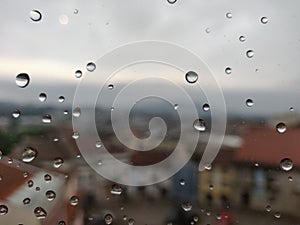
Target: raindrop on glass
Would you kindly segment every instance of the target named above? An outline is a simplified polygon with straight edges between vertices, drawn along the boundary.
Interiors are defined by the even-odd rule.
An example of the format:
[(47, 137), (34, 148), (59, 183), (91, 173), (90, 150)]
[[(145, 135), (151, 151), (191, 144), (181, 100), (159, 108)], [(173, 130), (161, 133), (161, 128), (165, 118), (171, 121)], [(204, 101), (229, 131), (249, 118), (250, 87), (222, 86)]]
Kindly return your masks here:
[(58, 101), (58, 102), (63, 103), (65, 101), (65, 97), (63, 96), (59, 96)]
[(89, 62), (86, 67), (86, 68), (89, 72), (93, 72), (96, 68), (96, 66), (93, 62)]
[(22, 161), (26, 163), (30, 163), (31, 162), (36, 158), (38, 154), (37, 150), (31, 147), (26, 147), (23, 152), (22, 155)]
[(186, 73), (185, 78), (188, 83), (195, 83), (198, 79), (198, 75), (197, 73), (193, 71), (190, 71)]
[(45, 219), (47, 217), (47, 213), (46, 210), (41, 207), (37, 207), (34, 209), (34, 213), (37, 219)]
[(254, 55), (254, 51), (252, 50), (248, 50), (246, 51), (246, 55), (248, 58), (252, 58)]
[(74, 9), (74, 14), (78, 14), (79, 10), (78, 9)]
[(104, 218), (105, 222), (105, 224), (108, 224), (106, 225), (112, 224), (113, 220), (113, 218), (111, 214), (106, 214)]
[(293, 106), (292, 108), (291, 106), (289, 109), (290, 112), (293, 112), (294, 110)]
[(285, 158), (280, 161), (280, 166), (282, 170), (286, 171), (290, 171), (293, 167), (293, 162), (292, 160), (288, 158)]
[(178, 0), (167, 0), (168, 3), (173, 4)]
[(207, 164), (206, 166), (205, 164), (205, 169), (209, 171), (210, 170), (212, 169), (212, 165), (211, 164)]
[(52, 122), (52, 118), (51, 115), (47, 114), (45, 114), (42, 118), (42, 122), (46, 124), (50, 124)]
[(82, 76), (82, 71), (80, 70), (76, 70), (75, 73), (75, 77), (77, 78), (81, 78)]
[(81, 113), (81, 109), (79, 107), (75, 107), (77, 108), (74, 108), (73, 112), (73, 116), (77, 118), (80, 117)]
[(21, 73), (17, 75), (16, 78), (16, 83), (20, 88), (24, 88), (27, 87), (30, 81), (30, 78), (28, 74), (24, 73)]
[(56, 197), (56, 193), (54, 191), (50, 190), (49, 190), (45, 193), (45, 197), (46, 196), (48, 201), (53, 201)]
[(62, 158), (58, 157), (54, 159), (53, 166), (54, 168), (58, 168), (62, 166), (64, 162), (64, 160)]
[(184, 186), (186, 183), (184, 179), (180, 179), (179, 184), (182, 186)]
[(206, 28), (205, 31), (208, 35), (210, 32), (210, 28)]
[(64, 110), (63, 114), (66, 115), (68, 115), (69, 111), (68, 113), (68, 110)]
[(23, 201), (24, 206), (25, 205), (30, 204), (31, 200), (30, 198), (24, 198)]
[(70, 199), (70, 205), (75, 206), (77, 206), (79, 203), (79, 198), (76, 196), (72, 196)]
[(248, 99), (246, 100), (246, 104), (248, 107), (252, 107), (254, 104), (253, 100), (252, 99)]
[(225, 68), (225, 73), (229, 75), (230, 74), (232, 73), (232, 69), (230, 67), (226, 67), (228, 68)]
[(47, 99), (47, 95), (44, 93), (40, 93), (38, 98), (40, 102), (45, 102)]
[(33, 187), (34, 184), (32, 180), (29, 180), (27, 183), (27, 184), (29, 188)]
[(114, 86), (113, 84), (109, 84), (108, 87), (109, 90), (111, 90), (115, 87)]
[(293, 181), (293, 177), (291, 175), (290, 177), (289, 175), (288, 180), (292, 182)]
[(128, 225), (134, 225), (135, 221), (133, 218), (129, 218), (131, 219), (128, 219)]
[(210, 110), (210, 108), (209, 104), (205, 103), (202, 107), (203, 111), (205, 111), (206, 112)]
[(51, 181), (52, 179), (51, 175), (49, 174), (45, 174), (44, 177), (44, 179), (47, 183)]
[(178, 110), (178, 106), (179, 108), (178, 104), (174, 104), (174, 110)]
[(226, 18), (231, 19), (232, 18), (232, 14), (233, 13), (229, 12), (227, 13), (226, 14)]
[(193, 124), (194, 129), (198, 130), (196, 131), (204, 132), (206, 130), (206, 126), (204, 120), (200, 119), (196, 119)]
[(100, 141), (97, 141), (95, 145), (97, 147), (95, 148), (100, 148), (102, 146)]
[(0, 215), (3, 216), (1, 215), (6, 215), (8, 212), (8, 207), (5, 205), (0, 205)]
[(246, 40), (245, 36), (240, 36), (239, 39), (239, 41), (244, 42)]
[(263, 24), (267, 24), (268, 22), (268, 18), (266, 17), (262, 17), (261, 20), (262, 25)]
[(192, 204), (189, 202), (185, 202), (181, 204), (182, 209), (187, 212), (187, 211), (191, 211), (192, 209)]
[(266, 211), (269, 212), (272, 210), (272, 207), (269, 205), (266, 206)]
[(17, 109), (12, 112), (12, 116), (17, 119), (17, 117), (18, 119), (21, 114), (20, 110)]
[(112, 184), (111, 191), (110, 190), (111, 194), (117, 195), (121, 195), (122, 193), (122, 187), (120, 185), (116, 184), (114, 184), (113, 186)]
[(275, 212), (274, 217), (278, 219), (280, 219), (281, 215), (281, 213), (279, 212)]
[(72, 137), (74, 140), (78, 139), (80, 135), (79, 136), (79, 132), (75, 131), (74, 131), (72, 135)]
[(286, 130), (287, 129), (285, 124), (281, 122), (276, 125), (276, 129), (278, 133), (284, 133)]
[(41, 20), (42, 18), (42, 14), (37, 10), (31, 10), (30, 13), (30, 19), (35, 22), (37, 22)]

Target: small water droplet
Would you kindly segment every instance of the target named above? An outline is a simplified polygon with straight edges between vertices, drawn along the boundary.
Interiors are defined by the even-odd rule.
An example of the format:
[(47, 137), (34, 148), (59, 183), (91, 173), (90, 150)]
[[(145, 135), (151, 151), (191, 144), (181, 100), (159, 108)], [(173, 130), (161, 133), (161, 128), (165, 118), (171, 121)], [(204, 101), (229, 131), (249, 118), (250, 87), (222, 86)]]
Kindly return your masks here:
[(34, 184), (32, 180), (29, 180), (27, 183), (27, 184), (29, 188), (33, 187)]
[(290, 112), (293, 112), (294, 110), (293, 106), (292, 108), (291, 106), (289, 109)]
[(281, 122), (276, 125), (276, 129), (278, 133), (284, 133), (286, 130), (287, 129), (285, 124), (282, 122)]
[(40, 93), (38, 98), (40, 102), (44, 102), (47, 100), (47, 96), (46, 93)]
[(66, 15), (60, 15), (59, 18), (59, 22), (63, 25), (64, 25), (68, 24), (69, 20), (68, 16)]
[(272, 207), (269, 205), (266, 206), (266, 211), (269, 212), (272, 210)]
[(96, 68), (96, 67), (95, 63), (91, 62), (89, 62), (86, 67), (86, 68), (89, 72), (93, 72)]
[(290, 177), (289, 175), (288, 180), (292, 182), (293, 181), (293, 177), (291, 175)]
[(194, 222), (198, 222), (199, 220), (198, 216), (194, 216), (193, 218)]
[(95, 145), (97, 149), (98, 148), (102, 148), (100, 147), (102, 146), (100, 141), (97, 141)]
[(232, 73), (232, 69), (230, 67), (226, 67), (225, 69), (225, 73), (228, 74), (228, 75)]
[(6, 215), (8, 212), (8, 207), (5, 205), (0, 205), (0, 215), (3, 216), (1, 215)]
[(188, 83), (195, 83), (198, 79), (198, 75), (197, 73), (193, 71), (190, 71), (186, 73), (185, 78)]
[(105, 222), (105, 224), (108, 224), (106, 225), (112, 224), (113, 220), (113, 218), (111, 214), (106, 214), (104, 218)]
[(232, 17), (232, 13), (231, 12), (227, 12), (226, 14), (226, 18), (231, 19)]
[(211, 31), (210, 30), (210, 29), (211, 28), (206, 28), (205, 31), (208, 35)]
[(120, 185), (116, 184), (114, 184), (113, 186), (112, 184), (111, 191), (110, 190), (111, 194), (117, 195), (121, 195), (122, 193), (122, 187)]
[(245, 36), (240, 36), (239, 39), (239, 41), (244, 42), (246, 40)]
[(75, 73), (75, 77), (77, 78), (81, 78), (82, 76), (82, 71), (80, 70), (76, 70)]
[(209, 185), (209, 190), (213, 190), (213, 185), (211, 185), (213, 184)]
[(24, 198), (23, 201), (24, 206), (25, 205), (30, 204), (31, 200), (30, 198)]
[(108, 87), (109, 90), (113, 90), (114, 89), (114, 85), (113, 84), (109, 84)]
[(252, 50), (248, 50), (246, 51), (246, 55), (248, 58), (252, 58), (254, 55), (254, 51)]
[(63, 103), (65, 101), (65, 97), (63, 96), (59, 96), (58, 101), (59, 103)]
[(217, 220), (221, 220), (222, 216), (221, 218), (221, 214), (217, 214), (216, 217)]
[(54, 191), (50, 190), (49, 190), (45, 193), (45, 197), (46, 196), (48, 201), (53, 201), (56, 197), (56, 193)]
[(52, 180), (52, 176), (49, 174), (45, 174), (44, 177), (44, 179), (47, 183), (51, 181)]
[(47, 213), (46, 210), (41, 207), (37, 207), (34, 209), (34, 213), (37, 219), (45, 219), (47, 217)]
[(173, 4), (178, 0), (167, 0), (168, 3)]
[(40, 187), (36, 187), (36, 189), (35, 189), (37, 192), (40, 191)]
[(75, 141), (76, 140), (78, 139), (80, 135), (79, 136), (79, 132), (75, 131), (74, 131), (72, 135), (72, 137)]
[(183, 186), (186, 184), (186, 181), (183, 179), (180, 179), (179, 183), (182, 187)]
[(174, 104), (174, 110), (178, 110), (178, 106), (179, 108), (178, 104)]
[(59, 220), (58, 225), (66, 225), (66, 222), (64, 221), (60, 221)]
[(131, 219), (128, 219), (128, 225), (134, 225), (135, 221), (133, 218), (129, 218)]
[(36, 10), (31, 10), (30, 13), (30, 18), (32, 21), (37, 22), (41, 20), (42, 19), (42, 15), (40, 11)]
[(69, 113), (68, 110), (64, 110), (63, 114), (66, 115), (70, 114)]
[(212, 165), (211, 164), (207, 164), (206, 166), (205, 164), (205, 169), (209, 171), (212, 169)]
[(127, 215), (123, 215), (123, 220), (126, 221), (127, 219)]
[(268, 22), (268, 18), (266, 17), (262, 17), (261, 20), (262, 25), (263, 24), (267, 24)]
[(22, 155), (22, 161), (26, 163), (30, 163), (31, 162), (36, 158), (38, 154), (37, 150), (31, 147), (26, 147), (23, 152)]
[(8, 158), (8, 164), (12, 164), (13, 163), (13, 159), (12, 158)]
[(103, 164), (101, 160), (100, 159), (97, 163), (98, 166), (101, 166)]
[(21, 114), (20, 110), (17, 109), (12, 112), (12, 116), (17, 119), (17, 117), (18, 119)]
[(27, 173), (29, 172), (25, 171), (23, 173), (23, 177), (26, 178), (27, 178), (29, 174)]
[(187, 212), (187, 211), (191, 211), (192, 209), (192, 204), (189, 202), (184, 202), (184, 204), (183, 202), (181, 206), (183, 210)]
[(81, 111), (80, 107), (77, 107), (73, 109), (73, 116), (77, 118), (80, 117), (81, 113)]
[(27, 87), (30, 81), (30, 78), (28, 74), (24, 73), (21, 73), (17, 75), (16, 78), (16, 83), (20, 88), (24, 88)]
[(280, 166), (282, 170), (286, 171), (290, 171), (293, 167), (293, 162), (292, 160), (288, 158), (285, 158), (280, 161)]
[(253, 100), (252, 99), (248, 99), (246, 100), (246, 104), (248, 107), (252, 107), (254, 104)]
[(281, 213), (279, 212), (275, 212), (274, 217), (278, 219), (282, 218), (281, 217)]
[(78, 14), (79, 10), (78, 9), (74, 9), (74, 14)]
[(205, 111), (206, 112), (210, 110), (210, 108), (209, 104), (205, 103), (202, 107), (203, 111)]
[(62, 166), (64, 162), (64, 160), (60, 157), (58, 157), (54, 159), (53, 166), (54, 168), (58, 168)]
[(70, 199), (70, 205), (75, 206), (77, 206), (79, 203), (79, 198), (76, 196), (72, 196)]
[(45, 114), (44, 116), (43, 114), (42, 121), (42, 122), (46, 124), (50, 124), (52, 121), (52, 119), (51, 115), (47, 114)]
[(206, 130), (206, 126), (204, 120), (200, 119), (196, 119), (193, 124), (194, 129), (198, 130), (196, 131), (204, 132)]

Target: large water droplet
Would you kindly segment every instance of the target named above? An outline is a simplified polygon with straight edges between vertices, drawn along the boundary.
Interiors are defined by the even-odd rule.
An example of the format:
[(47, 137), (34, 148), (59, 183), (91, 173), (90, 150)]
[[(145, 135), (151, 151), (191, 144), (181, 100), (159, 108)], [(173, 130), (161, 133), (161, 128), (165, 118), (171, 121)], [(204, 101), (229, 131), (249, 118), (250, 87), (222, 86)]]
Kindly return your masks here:
[(65, 97), (63, 96), (59, 96), (58, 101), (58, 102), (63, 103), (65, 101)]
[(74, 108), (73, 112), (73, 116), (77, 118), (80, 117), (81, 113), (81, 109), (79, 107), (75, 107), (77, 108)]
[(104, 218), (105, 222), (105, 224), (110, 225), (108, 224), (112, 224), (113, 220), (113, 216), (110, 214), (106, 214)]
[(292, 160), (288, 158), (285, 158), (280, 161), (280, 166), (282, 170), (286, 171), (290, 171), (293, 167), (293, 162)]
[(253, 100), (252, 99), (248, 99), (246, 100), (246, 104), (248, 107), (252, 107), (254, 104)]
[(114, 184), (113, 186), (112, 184), (111, 192), (110, 190), (111, 194), (117, 195), (121, 195), (122, 193), (122, 187), (120, 185), (116, 184)]
[(0, 215), (6, 215), (8, 212), (8, 207), (5, 205), (0, 205)]
[(72, 196), (70, 199), (70, 205), (75, 206), (77, 206), (79, 203), (79, 198), (76, 196)]
[(52, 119), (51, 115), (47, 114), (45, 114), (44, 116), (43, 114), (42, 121), (42, 122), (46, 124), (50, 124), (52, 121)]
[(206, 130), (206, 126), (204, 120), (200, 119), (196, 119), (193, 124), (193, 126), (197, 131), (204, 132)]
[(54, 191), (50, 190), (48, 190), (45, 194), (47, 198), (48, 201), (53, 201), (56, 197), (56, 193)]
[(64, 162), (64, 160), (62, 158), (58, 157), (54, 159), (53, 166), (54, 168), (58, 168), (62, 166)]
[(181, 206), (184, 211), (191, 211), (192, 209), (192, 204), (189, 202), (184, 202), (184, 204), (183, 202)]
[(25, 205), (30, 204), (31, 200), (30, 198), (24, 198), (23, 201), (24, 206)]
[(40, 11), (36, 10), (31, 10), (30, 13), (30, 17), (32, 21), (37, 22), (41, 20), (42, 19), (42, 15)]
[(75, 77), (77, 78), (81, 78), (82, 76), (82, 71), (80, 70), (76, 70), (75, 73)]
[(86, 67), (86, 68), (89, 72), (93, 72), (96, 68), (96, 67), (95, 63), (91, 62), (89, 62)]
[(31, 147), (26, 147), (23, 152), (22, 155), (22, 161), (26, 163), (30, 163), (31, 162), (36, 158), (38, 153), (37, 150)]
[(38, 98), (40, 102), (44, 102), (47, 100), (47, 96), (46, 93), (40, 93)]
[(226, 67), (228, 68), (225, 68), (225, 73), (229, 75), (230, 74), (232, 73), (232, 69), (230, 67)]
[(198, 79), (198, 75), (197, 73), (193, 71), (190, 71), (186, 73), (185, 78), (188, 83), (195, 83)]
[(261, 20), (262, 25), (263, 24), (267, 24), (268, 22), (268, 18), (266, 17), (262, 17)]
[(254, 51), (252, 50), (248, 50), (246, 51), (246, 55), (248, 58), (252, 58), (254, 55)]
[(281, 122), (276, 125), (276, 130), (280, 133), (284, 133), (286, 130), (287, 129), (285, 124)]
[(12, 112), (12, 116), (17, 119), (17, 117), (18, 119), (21, 114), (20, 110), (17, 109)]
[(34, 213), (37, 219), (45, 219), (47, 217), (47, 213), (46, 210), (41, 207), (37, 207), (34, 209)]
[(203, 111), (205, 111), (206, 112), (210, 110), (210, 108), (209, 104), (205, 103), (202, 107)]
[(30, 78), (28, 74), (24, 73), (21, 73), (17, 75), (16, 78), (16, 84), (21, 88), (26, 88), (24, 87), (28, 86), (29, 82), (30, 82)]

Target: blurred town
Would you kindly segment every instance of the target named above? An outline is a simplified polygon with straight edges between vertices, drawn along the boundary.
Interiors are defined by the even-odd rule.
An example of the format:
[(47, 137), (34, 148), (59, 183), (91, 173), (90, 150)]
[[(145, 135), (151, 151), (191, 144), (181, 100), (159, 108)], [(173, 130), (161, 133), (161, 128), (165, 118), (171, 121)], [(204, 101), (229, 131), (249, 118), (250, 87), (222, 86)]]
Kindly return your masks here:
[[(198, 164), (205, 148), (210, 131), (210, 116), (204, 116), (208, 128), (203, 134), (192, 159), (177, 173), (165, 182), (143, 187), (131, 187), (113, 183), (100, 176), (85, 162), (78, 149), (72, 128), (72, 109), (35, 108), (31, 107), (20, 112), (12, 105), (7, 104), (0, 113), (0, 146), (2, 153), (0, 164), (0, 224), (11, 225), (22, 224), (61, 225), (65, 224), (80, 225), (115, 224), (176, 224), (180, 225), (189, 224), (300, 224), (300, 216), (298, 210), (300, 206), (300, 118), (299, 114), (292, 112), (272, 118), (228, 118), (226, 133), (222, 148), (212, 165), (202, 172), (198, 172)], [(141, 152), (128, 150), (118, 142), (111, 127), (109, 111), (100, 110), (97, 114), (97, 126), (101, 127), (101, 140), (113, 156), (134, 165), (150, 165), (165, 159), (172, 152), (180, 134), (176, 116), (164, 115), (168, 125), (168, 134), (162, 145), (145, 155)], [(148, 117), (147, 113), (141, 112), (135, 116), (132, 130), (137, 137), (144, 137), (143, 126)], [(281, 133), (276, 130), (276, 125), (280, 122), (286, 123), (286, 131)], [(42, 118), (45, 114), (50, 115), (52, 120), (42, 124)], [(285, 164), (291, 168), (282, 168), (282, 159), (292, 159)], [(108, 165), (102, 158), (103, 166)], [(95, 142), (95, 148), (99, 147)]]

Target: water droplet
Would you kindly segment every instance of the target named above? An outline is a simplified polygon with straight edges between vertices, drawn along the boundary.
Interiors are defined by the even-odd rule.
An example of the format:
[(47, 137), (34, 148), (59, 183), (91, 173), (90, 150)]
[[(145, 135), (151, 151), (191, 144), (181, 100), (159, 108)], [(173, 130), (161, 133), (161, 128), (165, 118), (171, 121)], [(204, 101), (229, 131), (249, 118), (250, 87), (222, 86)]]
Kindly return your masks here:
[(97, 149), (98, 148), (102, 148), (100, 147), (102, 146), (100, 141), (97, 141), (95, 145)]
[(64, 25), (68, 24), (69, 20), (69, 19), (67, 15), (62, 15), (60, 16), (59, 17), (59, 22), (63, 25)]
[(27, 184), (29, 188), (33, 187), (34, 184), (32, 180), (29, 180), (27, 183)]
[(36, 158), (38, 154), (37, 150), (31, 147), (26, 147), (23, 152), (22, 155), (22, 161), (26, 163), (30, 163), (31, 162)]
[(128, 219), (128, 225), (134, 225), (135, 221), (133, 218), (129, 218), (131, 219)]
[(269, 212), (272, 210), (271, 206), (269, 205), (266, 206), (266, 211)]
[(288, 180), (292, 182), (293, 181), (293, 177), (291, 175), (290, 177), (289, 175)]
[(30, 204), (31, 200), (30, 198), (24, 198), (23, 201), (24, 206), (25, 205)]
[(76, 70), (75, 73), (75, 77), (77, 78), (81, 78), (82, 76), (82, 71), (80, 70)]
[(281, 218), (281, 213), (279, 212), (275, 212), (274, 217), (278, 219)]
[(206, 28), (205, 31), (208, 35), (210, 32), (210, 28)]
[(248, 99), (246, 100), (246, 104), (248, 107), (252, 107), (254, 104), (253, 100), (252, 99)]
[(59, 220), (58, 225), (66, 225), (66, 222), (64, 221), (60, 221)]
[(206, 126), (204, 120), (200, 119), (196, 119), (193, 124), (193, 126), (197, 131), (204, 132), (206, 130)]
[(20, 110), (17, 109), (12, 112), (12, 116), (17, 119), (17, 117), (18, 119), (21, 114)]
[(78, 9), (74, 9), (74, 14), (78, 14), (79, 10)]
[(127, 219), (127, 215), (124, 215), (123, 218), (124, 221), (128, 220)]
[(65, 101), (65, 97), (63, 96), (59, 96), (58, 101), (58, 102), (63, 103)]
[(26, 178), (27, 178), (29, 174), (27, 173), (29, 172), (25, 171), (23, 173), (23, 177)]
[(267, 24), (268, 22), (268, 18), (266, 17), (262, 17), (261, 20), (262, 25), (263, 24)]
[(246, 40), (245, 36), (240, 36), (239, 39), (239, 41), (244, 42)]
[(51, 175), (49, 174), (45, 174), (44, 177), (44, 179), (47, 183), (51, 181), (52, 179)]
[(200, 219), (196, 216), (193, 217), (194, 222), (198, 222), (199, 220)]
[(209, 104), (205, 103), (202, 107), (203, 111), (205, 111), (206, 112), (210, 110), (210, 108)]
[(6, 215), (8, 212), (8, 207), (5, 205), (0, 205), (0, 215), (3, 216), (1, 215)]
[(24, 73), (21, 73), (17, 75), (16, 78), (16, 83), (20, 88), (24, 88), (27, 87), (30, 81), (30, 78), (28, 74)]
[(232, 69), (230, 67), (226, 67), (228, 68), (225, 68), (225, 73), (229, 75), (230, 74), (232, 73)]
[(254, 51), (252, 50), (248, 50), (246, 51), (246, 55), (248, 58), (252, 58), (254, 55)]
[(54, 168), (58, 168), (62, 166), (64, 162), (64, 160), (62, 158), (58, 157), (54, 159), (53, 166)]
[(185, 78), (188, 83), (195, 83), (198, 79), (198, 75), (197, 73), (193, 71), (190, 71), (186, 73)]
[(111, 214), (106, 214), (104, 218), (105, 222), (105, 224), (109, 225), (110, 224), (113, 222), (113, 218)]
[(174, 110), (178, 110), (179, 107), (178, 104), (174, 104)]
[(68, 115), (69, 111), (68, 113), (68, 110), (64, 110), (63, 114), (64, 112), (64, 115)]
[(209, 190), (213, 190), (213, 185), (211, 185), (213, 184), (209, 185)]
[(54, 143), (55, 142), (58, 142), (59, 140), (59, 138), (53, 138)]
[(293, 106), (292, 108), (291, 106), (289, 109), (290, 112), (293, 112), (294, 110)]
[(50, 124), (52, 121), (52, 119), (51, 115), (47, 114), (45, 114), (44, 116), (43, 114), (42, 121), (42, 122), (46, 124)]
[(226, 14), (226, 18), (231, 19), (232, 18), (232, 14), (233, 13), (229, 12), (227, 13)]
[(109, 84), (108, 87), (109, 90), (111, 90), (115, 87), (114, 86), (113, 84)]
[(89, 62), (86, 67), (86, 68), (89, 72), (93, 72), (96, 68), (96, 66), (93, 62)]
[(191, 211), (192, 209), (192, 204), (189, 202), (184, 202), (184, 204), (183, 202), (181, 206), (183, 210), (187, 212), (187, 211)]
[(217, 220), (221, 220), (222, 216), (221, 218), (221, 214), (217, 214), (216, 217)]
[(285, 158), (280, 161), (280, 166), (282, 170), (286, 171), (290, 171), (293, 167), (293, 162), (292, 160), (288, 158)]
[(56, 193), (54, 191), (50, 190), (48, 190), (45, 194), (47, 198), (48, 201), (53, 201), (56, 197)]
[(32, 21), (37, 22), (41, 20), (42, 18), (42, 14), (37, 10), (31, 10), (30, 13), (30, 17)]
[(111, 194), (117, 195), (121, 195), (122, 193), (122, 187), (120, 185), (116, 184), (114, 184), (113, 186), (112, 184), (111, 191), (110, 190)]
[(100, 159), (97, 163), (98, 166), (101, 166), (103, 164), (101, 160)]
[(40, 102), (44, 102), (47, 100), (47, 96), (46, 93), (40, 93), (38, 98)]
[(75, 206), (77, 206), (79, 203), (79, 198), (76, 196), (72, 196), (70, 199), (70, 205)]
[(205, 169), (209, 171), (212, 169), (212, 165), (211, 164), (207, 164), (206, 166), (205, 164)]
[(13, 159), (12, 158), (8, 158), (8, 164), (12, 164), (13, 163)]
[(168, 3), (173, 4), (178, 0), (167, 0)]
[(34, 213), (37, 219), (45, 219), (47, 217), (47, 213), (46, 210), (41, 207), (37, 207), (34, 209)]
[(180, 179), (179, 184), (182, 186), (184, 186), (186, 183), (184, 179)]
[(36, 189), (35, 189), (37, 192), (40, 191), (40, 187), (36, 187)]
[(74, 108), (73, 112), (73, 116), (77, 118), (80, 117), (81, 113), (81, 109), (79, 107), (75, 107), (77, 108)]
[(276, 127), (277, 132), (282, 133), (284, 133), (286, 130), (287, 129), (285, 124), (281, 122), (277, 124)]
[(75, 131), (74, 131), (72, 135), (72, 137), (74, 140), (78, 139), (80, 135), (79, 136), (79, 132)]

